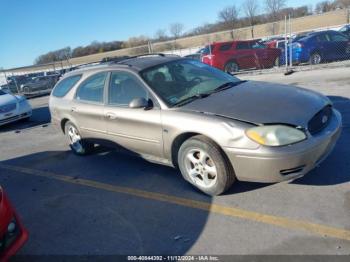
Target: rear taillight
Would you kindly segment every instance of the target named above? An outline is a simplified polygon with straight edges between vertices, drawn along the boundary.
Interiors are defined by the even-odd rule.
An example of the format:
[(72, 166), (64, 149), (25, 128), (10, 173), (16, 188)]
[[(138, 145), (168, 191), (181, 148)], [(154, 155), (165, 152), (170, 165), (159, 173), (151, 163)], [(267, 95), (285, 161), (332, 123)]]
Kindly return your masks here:
[(293, 49), (294, 48), (298, 48), (299, 49), (304, 47), (304, 44), (300, 42), (296, 42), (292, 44)]
[(206, 55), (202, 57), (202, 62), (207, 64), (212, 65), (213, 60), (215, 56), (213, 55)]

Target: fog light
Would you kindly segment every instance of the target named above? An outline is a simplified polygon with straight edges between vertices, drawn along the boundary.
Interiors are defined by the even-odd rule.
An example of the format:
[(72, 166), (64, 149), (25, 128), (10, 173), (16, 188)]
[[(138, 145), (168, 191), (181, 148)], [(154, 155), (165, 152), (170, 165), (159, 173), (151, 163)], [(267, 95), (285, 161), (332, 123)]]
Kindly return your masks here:
[(8, 233), (12, 233), (16, 230), (16, 226), (15, 222), (10, 222), (7, 228), (8, 232)]

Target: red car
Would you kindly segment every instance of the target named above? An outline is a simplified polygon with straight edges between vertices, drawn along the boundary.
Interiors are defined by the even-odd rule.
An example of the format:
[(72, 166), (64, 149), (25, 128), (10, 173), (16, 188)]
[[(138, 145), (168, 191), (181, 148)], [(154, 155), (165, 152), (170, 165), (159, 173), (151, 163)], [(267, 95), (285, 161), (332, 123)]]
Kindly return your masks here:
[(27, 241), (28, 237), (28, 233), (21, 223), (14, 209), (12, 208), (10, 203), (2, 188), (0, 187), (0, 261), (6, 261), (17, 252), (20, 247)]
[(270, 48), (261, 43), (257, 40), (252, 40), (248, 41), (240, 41), (218, 42), (206, 47), (201, 51), (202, 55), (202, 62), (208, 64), (231, 74), (243, 69), (260, 69), (269, 68), (279, 64), (279, 59), (281, 52), (281, 50), (277, 48)]
[(284, 37), (274, 37), (276, 38), (271, 38), (263, 42), (263, 44), (269, 48), (279, 48), (283, 47), (284, 49), (284, 45), (285, 39)]

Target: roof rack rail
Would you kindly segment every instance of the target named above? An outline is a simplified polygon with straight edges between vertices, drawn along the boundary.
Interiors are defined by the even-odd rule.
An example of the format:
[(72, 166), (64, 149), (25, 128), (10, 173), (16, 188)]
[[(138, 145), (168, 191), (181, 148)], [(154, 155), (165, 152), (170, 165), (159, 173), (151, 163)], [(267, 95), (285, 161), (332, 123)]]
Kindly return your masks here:
[(116, 63), (130, 58), (130, 56), (116, 56), (114, 57), (106, 57), (101, 60), (100, 63), (110, 63), (108, 62)]
[(73, 66), (70, 68), (79, 69), (91, 66), (97, 65), (100, 63), (98, 62), (88, 62), (90, 63), (86, 63), (80, 64), (76, 66)]
[(168, 54), (160, 53), (151, 53), (149, 54), (145, 54), (133, 56), (127, 57), (127, 58), (120, 61), (114, 62), (117, 63), (121, 63), (121, 64), (127, 61), (132, 59), (137, 58), (152, 56), (158, 56), (162, 57), (171, 56), (180, 57), (177, 55)]

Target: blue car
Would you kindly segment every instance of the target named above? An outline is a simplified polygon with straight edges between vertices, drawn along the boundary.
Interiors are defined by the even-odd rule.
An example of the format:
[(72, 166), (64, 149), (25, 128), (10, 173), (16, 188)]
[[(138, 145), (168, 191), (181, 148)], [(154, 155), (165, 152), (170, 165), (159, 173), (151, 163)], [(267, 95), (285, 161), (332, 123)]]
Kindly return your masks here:
[[(339, 60), (350, 59), (350, 39), (345, 35), (336, 31), (328, 30), (329, 31), (315, 32), (307, 33), (302, 35), (298, 35), (293, 39), (292, 44), (292, 58), (293, 64), (309, 63), (312, 64), (319, 64), (323, 62)], [(283, 49), (280, 60), (282, 65), (285, 63), (285, 54)], [(289, 50), (290, 46), (289, 45), (287, 53), (289, 57)]]

